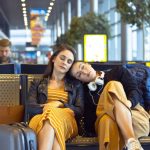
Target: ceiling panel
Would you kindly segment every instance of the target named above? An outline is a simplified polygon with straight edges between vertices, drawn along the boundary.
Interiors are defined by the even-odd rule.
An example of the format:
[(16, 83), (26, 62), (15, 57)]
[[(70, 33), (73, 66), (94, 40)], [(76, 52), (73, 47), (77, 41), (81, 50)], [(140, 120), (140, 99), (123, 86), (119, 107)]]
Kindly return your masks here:
[[(0, 8), (2, 12), (3, 10), (3, 13), (7, 19), (10, 27), (10, 29), (24, 29), (25, 27), (24, 28), (24, 23), (22, 11), (21, 0), (0, 0)], [(27, 15), (29, 20), (30, 14), (30, 9), (38, 8), (47, 10), (47, 9), (49, 5), (50, 0), (26, 0), (25, 3), (26, 1)]]

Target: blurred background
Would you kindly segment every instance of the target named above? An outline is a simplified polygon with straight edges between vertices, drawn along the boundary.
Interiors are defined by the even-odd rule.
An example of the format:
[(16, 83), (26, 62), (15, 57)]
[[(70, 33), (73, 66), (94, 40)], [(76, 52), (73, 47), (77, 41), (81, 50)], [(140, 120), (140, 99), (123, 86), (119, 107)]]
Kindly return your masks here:
[(150, 0), (144, 0), (140, 1), (134, 0), (12, 0), (0, 0), (0, 39), (7, 38), (12, 42), (12, 56), (15, 61), (19, 63), (40, 64), (46, 64), (48, 60), (53, 52), (53, 46), (62, 43), (67, 43), (76, 48), (78, 56), (78, 60), (82, 60), (92, 62), (137, 62), (141, 61), (148, 62), (150, 61)]

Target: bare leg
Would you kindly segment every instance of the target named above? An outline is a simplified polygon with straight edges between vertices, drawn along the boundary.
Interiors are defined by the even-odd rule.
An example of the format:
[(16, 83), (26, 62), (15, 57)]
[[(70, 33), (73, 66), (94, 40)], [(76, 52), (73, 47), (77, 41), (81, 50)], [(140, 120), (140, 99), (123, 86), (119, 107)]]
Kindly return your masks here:
[(61, 149), (56, 136), (54, 138), (53, 150), (61, 150)]
[(54, 142), (54, 134), (55, 136), (54, 130), (51, 126), (49, 122), (50, 121), (45, 121), (43, 127), (39, 133), (38, 136), (38, 150), (51, 150)]
[(115, 113), (116, 121), (120, 129), (125, 141), (126, 141), (130, 138), (135, 138), (134, 132), (132, 124), (132, 120), (131, 113), (125, 105), (124, 105), (118, 100), (117, 99), (114, 95), (113, 97), (115, 105)]

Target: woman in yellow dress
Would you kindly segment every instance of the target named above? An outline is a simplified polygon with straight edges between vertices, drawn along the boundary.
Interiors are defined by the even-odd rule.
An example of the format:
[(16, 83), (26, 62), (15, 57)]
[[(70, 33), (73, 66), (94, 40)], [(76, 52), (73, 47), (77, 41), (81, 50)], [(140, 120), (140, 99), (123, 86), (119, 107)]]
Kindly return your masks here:
[(75, 136), (78, 134), (78, 130), (77, 123), (78, 119), (82, 116), (83, 110), (83, 91), (82, 84), (77, 80), (69, 76), (68, 72), (75, 60), (75, 53), (74, 49), (67, 45), (60, 45), (50, 58), (46, 71), (42, 79), (38, 80), (34, 80), (31, 85), (29, 91), (29, 113), (32, 118), (29, 123), (29, 126), (37, 133), (38, 141), (38, 150), (66, 150), (65, 142), (66, 140)]
[(85, 83), (84, 92), (86, 93), (85, 98), (86, 99), (85, 104), (84, 116), (85, 126), (89, 131), (93, 133), (95, 123), (95, 129), (98, 136), (99, 150), (122, 150), (124, 146), (129, 150), (143, 150), (143, 149), (138, 139), (143, 136), (148, 136), (150, 131), (149, 120), (150, 116), (144, 109), (141, 102), (142, 96), (142, 91), (138, 87), (137, 82), (131, 74), (126, 68), (122, 66), (111, 69), (104, 72), (102, 71), (96, 71), (90, 64), (83, 62), (77, 62), (73, 64), (71, 69), (71, 73), (75, 78), (80, 80)]

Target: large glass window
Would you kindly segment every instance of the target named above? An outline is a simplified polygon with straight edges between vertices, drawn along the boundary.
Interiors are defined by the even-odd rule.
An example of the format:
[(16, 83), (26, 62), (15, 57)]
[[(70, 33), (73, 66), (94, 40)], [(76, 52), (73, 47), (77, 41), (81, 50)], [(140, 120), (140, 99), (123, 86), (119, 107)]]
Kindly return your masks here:
[(109, 11), (109, 18), (110, 24), (112, 24), (120, 21), (120, 14), (119, 14), (114, 10), (116, 9), (113, 9)]
[(121, 61), (121, 36), (116, 36), (114, 37), (109, 39), (108, 44), (108, 60), (111, 61)]
[(145, 48), (144, 55), (146, 57), (144, 57), (146, 61), (149, 61), (150, 59), (150, 27), (145, 27), (144, 32), (144, 45), (145, 43), (144, 48)]
[(105, 15), (109, 22), (111, 30), (111, 37), (109, 38), (108, 45), (108, 61), (121, 61), (121, 29), (120, 16), (116, 11), (116, 0), (99, 0), (98, 4), (99, 8), (99, 14), (101, 14)]
[(111, 33), (112, 38), (113, 37), (117, 35), (120, 35), (121, 33), (121, 23), (118, 23), (111, 25), (111, 29), (110, 27)]
[(143, 36), (144, 38), (143, 30), (139, 30), (138, 28), (134, 26), (135, 27), (131, 27), (131, 25), (127, 25), (127, 44), (126, 42), (127, 46), (127, 61), (143, 61), (144, 59), (144, 40)]
[(111, 7), (115, 7), (116, 5), (116, 0), (110, 0), (110, 5)]
[(90, 11), (90, 0), (82, 0), (81, 3), (81, 15), (83, 16), (84, 15)]

